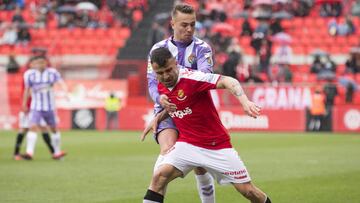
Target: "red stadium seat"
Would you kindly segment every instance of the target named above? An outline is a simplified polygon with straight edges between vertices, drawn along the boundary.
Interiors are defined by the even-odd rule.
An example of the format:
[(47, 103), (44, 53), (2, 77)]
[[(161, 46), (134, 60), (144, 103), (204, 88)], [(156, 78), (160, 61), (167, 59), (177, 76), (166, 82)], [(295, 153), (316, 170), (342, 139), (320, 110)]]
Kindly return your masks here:
[(303, 75), (299, 73), (298, 74), (294, 74), (293, 77), (293, 82), (296, 83), (302, 83), (303, 81)]
[(353, 100), (353, 104), (360, 105), (360, 93), (358, 92), (357, 91), (354, 95)]
[(129, 37), (131, 33), (131, 32), (129, 28), (120, 28), (122, 29), (118, 30), (119, 36), (123, 39), (125, 39)]
[(360, 39), (359, 41), (360, 36), (354, 35), (352, 35), (348, 37), (348, 42), (350, 45), (351, 46), (358, 46), (360, 41)]
[(360, 73), (357, 73), (355, 76), (356, 83), (360, 85)]
[(336, 75), (339, 76), (344, 74), (345, 73), (345, 69), (346, 69), (345, 65), (341, 64), (337, 66), (336, 69)]
[(304, 46), (300, 45), (296, 46), (293, 46), (292, 48), (294, 53), (297, 54), (305, 54), (306, 50), (305, 52)]
[(334, 101), (335, 105), (341, 105), (345, 104), (345, 100), (344, 97), (339, 96), (335, 96), (335, 100)]

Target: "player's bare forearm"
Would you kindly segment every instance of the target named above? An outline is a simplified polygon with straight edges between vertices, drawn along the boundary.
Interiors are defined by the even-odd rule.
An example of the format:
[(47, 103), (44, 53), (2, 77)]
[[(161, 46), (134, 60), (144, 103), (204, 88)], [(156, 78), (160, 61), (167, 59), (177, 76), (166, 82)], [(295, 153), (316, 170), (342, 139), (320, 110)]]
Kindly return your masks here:
[(154, 132), (156, 132), (158, 124), (165, 119), (169, 117), (169, 115), (166, 110), (163, 110), (157, 114), (155, 118), (146, 126), (140, 137), (141, 137), (141, 141), (144, 141), (145, 139), (145, 138), (150, 131), (151, 129)]
[(26, 106), (27, 108), (27, 102), (30, 95), (30, 88), (25, 88), (23, 96), (22, 105), (22, 107), (23, 111), (27, 111)]
[(60, 80), (59, 83), (61, 87), (62, 90), (66, 93), (68, 93), (68, 88), (66, 84), (63, 80)]
[(159, 123), (169, 117), (169, 115), (167, 111), (164, 110), (160, 112), (160, 114), (159, 112), (157, 116), (158, 118), (157, 117), (158, 123)]
[(242, 106), (246, 114), (250, 116), (255, 118), (260, 115), (260, 107), (258, 106), (254, 103), (249, 100), (244, 92), (244, 91), (239, 82), (235, 79), (231, 77), (225, 76), (221, 76), (217, 84), (217, 88), (220, 89), (226, 89), (228, 90), (238, 99)]
[(226, 89), (230, 91), (236, 98), (238, 98), (241, 103), (242, 104), (248, 101), (248, 99), (240, 83), (235, 79), (231, 77), (225, 76), (221, 76), (217, 84), (217, 88), (220, 89)]

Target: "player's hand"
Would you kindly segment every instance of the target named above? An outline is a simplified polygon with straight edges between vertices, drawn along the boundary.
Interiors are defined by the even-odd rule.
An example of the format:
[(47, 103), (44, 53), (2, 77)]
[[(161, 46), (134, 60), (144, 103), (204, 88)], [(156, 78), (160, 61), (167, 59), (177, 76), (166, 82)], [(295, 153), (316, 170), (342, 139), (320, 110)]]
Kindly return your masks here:
[(261, 109), (261, 107), (257, 106), (254, 102), (247, 100), (249, 101), (247, 101), (242, 105), (243, 107), (244, 112), (248, 115), (254, 118), (256, 118), (260, 115)]
[(160, 94), (159, 101), (161, 106), (168, 112), (172, 112), (176, 111), (176, 105), (170, 102), (168, 96), (163, 94), (161, 96)]
[(158, 113), (145, 128), (142, 133), (141, 136), (140, 140), (143, 141), (144, 141), (147, 135), (150, 131), (151, 129), (153, 132), (157, 132), (156, 131), (158, 124), (160, 116)]

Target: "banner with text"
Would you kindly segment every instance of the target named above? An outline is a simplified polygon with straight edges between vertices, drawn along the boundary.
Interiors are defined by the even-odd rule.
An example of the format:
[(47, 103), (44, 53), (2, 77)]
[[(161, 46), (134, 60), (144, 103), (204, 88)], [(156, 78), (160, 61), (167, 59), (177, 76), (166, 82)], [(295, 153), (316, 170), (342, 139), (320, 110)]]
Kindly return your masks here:
[[(249, 99), (256, 103), (264, 109), (275, 110), (302, 110), (306, 107), (311, 105), (312, 86), (296, 86), (292, 85), (266, 86), (261, 86), (249, 85), (243, 87)], [(225, 90), (217, 90), (218, 95), (217, 97), (221, 106), (227, 106), (240, 105), (239, 101), (229, 93)]]
[(56, 104), (57, 108), (70, 109), (96, 108), (103, 108), (105, 103), (105, 98), (109, 96), (110, 93), (114, 93), (117, 97), (121, 99), (122, 105), (126, 105), (128, 92), (127, 84), (127, 80), (66, 80), (65, 82), (68, 87), (68, 92), (67, 94), (61, 89), (59, 85), (55, 86)]

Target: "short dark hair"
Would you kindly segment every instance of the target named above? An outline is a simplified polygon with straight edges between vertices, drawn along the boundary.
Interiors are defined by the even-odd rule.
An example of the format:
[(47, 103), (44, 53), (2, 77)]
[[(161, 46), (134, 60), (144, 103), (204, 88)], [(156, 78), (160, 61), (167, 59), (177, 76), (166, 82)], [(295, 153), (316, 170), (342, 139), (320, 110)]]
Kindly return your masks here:
[(173, 19), (176, 15), (178, 11), (179, 12), (187, 14), (192, 14), (196, 11), (194, 9), (191, 5), (185, 4), (179, 4), (175, 5), (172, 11), (172, 17)]
[(172, 53), (168, 49), (164, 47), (159, 47), (161, 48), (157, 48), (152, 51), (150, 59), (151, 60), (151, 64), (155, 63), (161, 67), (164, 67), (169, 59), (173, 57)]
[(42, 59), (46, 60), (47, 59), (46, 56), (40, 55), (36, 55), (38, 56), (34, 56), (29, 59), (29, 62), (31, 62), (35, 60)]

